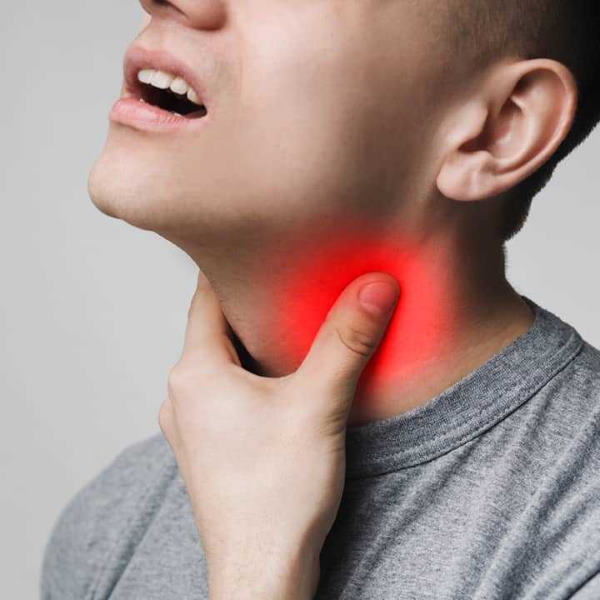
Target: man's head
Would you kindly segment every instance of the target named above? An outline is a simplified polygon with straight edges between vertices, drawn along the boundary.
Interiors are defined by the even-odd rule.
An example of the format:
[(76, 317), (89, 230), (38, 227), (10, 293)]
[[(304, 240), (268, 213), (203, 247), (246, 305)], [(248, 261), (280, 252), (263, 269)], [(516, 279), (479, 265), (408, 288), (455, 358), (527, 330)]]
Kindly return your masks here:
[[(188, 66), (202, 82), (209, 100), (203, 128), (155, 132), (112, 121), (107, 143), (90, 176), (90, 195), (101, 211), (179, 241), (241, 249), (285, 236), (342, 233), (358, 226), (399, 234), (404, 230), (419, 237), (446, 228), (502, 242), (519, 224), (524, 204), (553, 165), (552, 156), (561, 157), (587, 134), (598, 117), (598, 32), (600, 9), (596, 0), (348, 0), (142, 0), (152, 19), (139, 35), (134, 45), (170, 53)], [(577, 86), (572, 74), (579, 80), (581, 104), (572, 135), (567, 138), (575, 114)]]

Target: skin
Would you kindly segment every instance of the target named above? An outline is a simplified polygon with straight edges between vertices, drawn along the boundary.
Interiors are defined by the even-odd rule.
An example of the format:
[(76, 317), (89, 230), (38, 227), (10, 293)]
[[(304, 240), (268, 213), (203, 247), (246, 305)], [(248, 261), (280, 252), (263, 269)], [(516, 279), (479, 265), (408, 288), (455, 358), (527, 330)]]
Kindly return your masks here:
[[(142, 1), (150, 16), (133, 44), (153, 49), (164, 48), (186, 62), (204, 81), (211, 101), (206, 126), (196, 134), (143, 132), (111, 121), (106, 144), (89, 177), (91, 200), (103, 213), (159, 234), (179, 247), (200, 267), (201, 295), (210, 295), (209, 310), (193, 312), (207, 328), (227, 326), (227, 335), (199, 341), (193, 357), (202, 351), (202, 360), (185, 359), (185, 386), (172, 385), (160, 422), (184, 475), (211, 567), (211, 593), (215, 597), (242, 597), (231, 581), (251, 579), (258, 597), (291, 597), (295, 587), (303, 598), (316, 582), (315, 560), (341, 498), (342, 457), (324, 449), (333, 438), (339, 443), (345, 427), (393, 416), (423, 404), (488, 359), (531, 327), (531, 310), (505, 280), (502, 241), (497, 234), (502, 195), (542, 165), (560, 145), (572, 123), (577, 97), (576, 85), (567, 68), (552, 60), (503, 57), (482, 69), (471, 68), (444, 44), (443, 30), (431, 24), (444, 16), (441, 0), (414, 2), (391, 0), (203, 0)], [(329, 483), (323, 478), (317, 513), (305, 514), (291, 497), (287, 522), (276, 533), (260, 518), (282, 490), (249, 495), (255, 503), (236, 519), (236, 534), (206, 524), (226, 524), (235, 506), (206, 499), (227, 496), (204, 467), (204, 453), (223, 457), (223, 467), (237, 474), (233, 483), (248, 491), (256, 481), (235, 467), (241, 451), (238, 441), (219, 436), (218, 453), (196, 441), (217, 435), (226, 413), (240, 429), (256, 432), (248, 444), (274, 439), (269, 449), (253, 446), (253, 458), (278, 480), (285, 481), (283, 455), (308, 472), (329, 455)], [(322, 406), (343, 406), (343, 425), (314, 442), (320, 453), (293, 446), (281, 424), (319, 431), (318, 420), (307, 421), (306, 412), (278, 413), (271, 402), (302, 367), (322, 324), (356, 360), (352, 369), (343, 369), (334, 345), (320, 345), (319, 361), (330, 370), (314, 377), (314, 385), (337, 378), (346, 384), (312, 394)], [(377, 357), (363, 370), (379, 341), (360, 311), (328, 311), (348, 284), (364, 275), (398, 282), (400, 298)], [(280, 549), (267, 577), (261, 556), (242, 538)], [(219, 353), (218, 343), (225, 344), (236, 371), (224, 359), (208, 372), (201, 364)], [(266, 401), (274, 415), (258, 430), (255, 408)], [(309, 404), (299, 385), (285, 388), (298, 404)], [(208, 403), (209, 391), (224, 390), (219, 397), (228, 409)], [(295, 498), (316, 497), (317, 490), (308, 484)], [(247, 566), (238, 579), (232, 564)]]

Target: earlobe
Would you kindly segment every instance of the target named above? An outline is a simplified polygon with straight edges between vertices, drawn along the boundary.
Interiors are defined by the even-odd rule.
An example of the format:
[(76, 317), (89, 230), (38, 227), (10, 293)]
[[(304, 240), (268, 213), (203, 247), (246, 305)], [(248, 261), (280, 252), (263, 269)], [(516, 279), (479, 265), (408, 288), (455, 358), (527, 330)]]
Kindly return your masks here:
[(577, 102), (577, 85), (570, 71), (563, 64), (547, 59), (533, 59), (499, 67), (478, 91), (478, 98), (461, 108), (459, 116), (448, 128), (444, 140), (448, 149), (443, 159), (436, 182), (440, 192), (448, 198), (461, 201), (481, 200), (495, 196), (515, 186), (543, 165), (553, 154), (567, 135), (573, 121)]

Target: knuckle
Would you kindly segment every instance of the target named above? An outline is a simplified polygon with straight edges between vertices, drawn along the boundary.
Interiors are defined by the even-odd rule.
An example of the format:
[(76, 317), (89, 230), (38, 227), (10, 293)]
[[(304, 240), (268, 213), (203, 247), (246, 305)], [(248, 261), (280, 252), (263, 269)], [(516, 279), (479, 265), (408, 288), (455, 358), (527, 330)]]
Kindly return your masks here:
[(340, 340), (350, 351), (363, 357), (369, 357), (374, 351), (376, 346), (376, 342), (370, 334), (352, 325), (344, 327), (336, 326), (335, 329)]
[(169, 372), (167, 380), (169, 392), (174, 394), (182, 392), (190, 387), (193, 375), (193, 371), (188, 366), (181, 362), (180, 362), (173, 366)]
[(169, 436), (172, 430), (173, 420), (173, 413), (172, 406), (169, 400), (167, 398), (162, 404), (159, 410), (158, 417), (158, 423), (161, 430), (165, 437)]

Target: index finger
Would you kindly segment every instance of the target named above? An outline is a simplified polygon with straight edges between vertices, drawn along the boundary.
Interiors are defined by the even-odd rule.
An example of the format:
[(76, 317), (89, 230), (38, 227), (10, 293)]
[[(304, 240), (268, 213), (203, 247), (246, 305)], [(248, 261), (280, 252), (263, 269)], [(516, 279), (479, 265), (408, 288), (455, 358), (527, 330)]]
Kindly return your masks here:
[(239, 358), (231, 340), (229, 331), (229, 325), (222, 311), (219, 300), (206, 276), (199, 270), (197, 286), (190, 305), (182, 355), (193, 360), (201, 360), (206, 364), (210, 363), (219, 364), (233, 363), (240, 364)]

